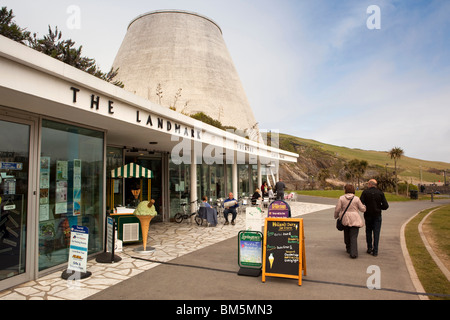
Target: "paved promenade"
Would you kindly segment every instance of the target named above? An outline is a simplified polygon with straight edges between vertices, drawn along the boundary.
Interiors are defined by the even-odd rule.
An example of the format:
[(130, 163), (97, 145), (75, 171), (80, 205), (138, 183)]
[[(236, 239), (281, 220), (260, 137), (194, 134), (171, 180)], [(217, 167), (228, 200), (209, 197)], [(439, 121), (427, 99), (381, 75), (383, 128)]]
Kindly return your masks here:
[[(374, 257), (365, 253), (365, 230), (361, 228), (358, 240), (359, 250), (359, 259), (350, 259), (345, 250), (342, 233), (336, 230), (333, 214), (336, 201), (332, 199), (299, 196), (296, 202), (290, 202), (293, 216), (300, 216), (304, 219), (307, 271), (309, 276), (303, 277), (303, 286), (297, 286), (297, 281), (281, 278), (267, 278), (266, 284), (261, 282), (261, 278), (238, 276), (237, 235), (245, 226), (245, 216), (238, 217), (237, 224), (224, 226), (221, 220), (216, 228), (199, 227), (193, 224), (156, 223), (150, 226), (149, 245), (157, 249), (151, 254), (138, 254), (132, 250), (137, 246), (126, 246), (124, 251), (118, 254), (123, 260), (115, 264), (100, 264), (92, 260), (87, 263), (92, 276), (79, 282), (61, 280), (61, 271), (0, 293), (0, 300), (107, 300), (111, 299), (126, 300), (247, 300), (272, 299), (276, 300), (303, 299), (419, 299), (407, 269), (400, 243), (400, 228), (409, 218), (424, 209), (450, 203), (447, 199), (430, 202), (420, 201), (401, 203), (391, 203), (391, 208), (384, 213), (379, 255)], [(381, 273), (381, 290), (369, 290), (366, 283), (375, 265)]]

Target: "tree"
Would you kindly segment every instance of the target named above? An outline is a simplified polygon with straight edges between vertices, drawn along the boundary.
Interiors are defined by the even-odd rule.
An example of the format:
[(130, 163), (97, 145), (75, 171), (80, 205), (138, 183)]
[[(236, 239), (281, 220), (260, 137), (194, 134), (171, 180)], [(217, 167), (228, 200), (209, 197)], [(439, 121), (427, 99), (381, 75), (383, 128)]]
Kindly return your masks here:
[(54, 32), (49, 25), (49, 30), (47, 35), (40, 39), (38, 39), (35, 33), (29, 40), (29, 46), (34, 49), (47, 55), (59, 60), (80, 70), (84, 71), (101, 79), (123, 88), (124, 86), (122, 82), (114, 80), (118, 73), (118, 69), (114, 70), (112, 68), (108, 73), (104, 73), (98, 68), (94, 59), (82, 56), (82, 45), (78, 48), (75, 47), (75, 42), (70, 39), (68, 40), (62, 40), (62, 35), (61, 31), (58, 31), (58, 27), (56, 27)]
[(358, 189), (360, 186), (360, 179), (364, 174), (367, 169), (369, 163), (365, 160), (352, 159), (347, 165), (347, 169), (352, 179), (356, 177)]
[(15, 41), (25, 45), (30, 37), (30, 32), (26, 31), (26, 29), (20, 28), (13, 20), (15, 16), (14, 15), (12, 10), (8, 11), (6, 7), (2, 7), (0, 11), (0, 34)]
[(404, 150), (398, 147), (393, 147), (389, 152), (389, 154), (390, 158), (394, 160), (395, 172), (394, 170), (395, 180), (395, 187), (396, 195), (398, 195), (398, 188), (397, 169), (397, 160), (399, 160), (404, 154)]
[(318, 179), (322, 187), (326, 187), (326, 178), (327, 180), (330, 176), (330, 174), (329, 170), (324, 168), (325, 169), (321, 169), (318, 174)]
[(31, 38), (31, 33), (17, 26), (13, 21), (14, 16), (12, 10), (8, 11), (6, 7), (2, 7), (0, 11), (0, 34), (23, 44), (28, 43), (28, 46), (38, 51), (88, 73), (122, 88), (124, 87), (123, 82), (113, 80), (118, 74), (118, 69), (114, 70), (112, 67), (108, 73), (104, 73), (96, 66), (96, 60), (82, 56), (82, 46), (75, 48), (75, 42), (71, 40), (62, 40), (62, 34), (56, 26), (54, 32), (49, 25), (49, 33), (39, 40), (35, 32)]

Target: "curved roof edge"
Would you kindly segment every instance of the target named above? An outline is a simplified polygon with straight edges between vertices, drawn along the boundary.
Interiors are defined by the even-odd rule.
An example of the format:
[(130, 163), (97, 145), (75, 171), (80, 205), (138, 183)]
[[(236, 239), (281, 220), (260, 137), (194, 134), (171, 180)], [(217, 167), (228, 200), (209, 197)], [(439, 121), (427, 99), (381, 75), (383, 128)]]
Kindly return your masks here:
[(192, 15), (197, 16), (206, 20), (214, 24), (219, 30), (222, 35), (223, 35), (222, 29), (220, 27), (215, 21), (203, 15), (193, 12), (181, 10), (171, 9), (167, 9), (169, 10), (161, 10), (151, 11), (140, 15), (131, 21), (129, 25), (128, 26), (128, 30), (132, 24), (136, 21), (146, 16), (155, 14), (172, 13), (176, 13)]

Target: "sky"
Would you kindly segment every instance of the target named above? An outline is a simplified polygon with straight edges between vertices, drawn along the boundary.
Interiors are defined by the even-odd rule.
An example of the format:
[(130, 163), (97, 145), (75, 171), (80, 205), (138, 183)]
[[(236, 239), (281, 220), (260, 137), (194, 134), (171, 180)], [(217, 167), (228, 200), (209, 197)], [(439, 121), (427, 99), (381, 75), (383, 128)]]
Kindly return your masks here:
[(278, 130), (282, 133), (335, 145), (366, 150), (388, 151), (395, 147), (403, 148), (405, 156), (427, 160), (450, 162), (450, 0), (347, 0), (343, 1), (327, 0), (162, 0), (97, 1), (75, 0), (44, 1), (36, 0), (0, 0), (0, 5), (13, 10), (17, 25), (41, 36), (46, 35), (49, 25), (62, 31), (63, 38), (75, 40), (77, 46), (83, 45), (83, 55), (95, 59), (103, 71), (109, 71), (131, 21), (142, 13), (164, 9), (178, 9), (196, 12), (212, 19), (219, 25), (261, 130)]

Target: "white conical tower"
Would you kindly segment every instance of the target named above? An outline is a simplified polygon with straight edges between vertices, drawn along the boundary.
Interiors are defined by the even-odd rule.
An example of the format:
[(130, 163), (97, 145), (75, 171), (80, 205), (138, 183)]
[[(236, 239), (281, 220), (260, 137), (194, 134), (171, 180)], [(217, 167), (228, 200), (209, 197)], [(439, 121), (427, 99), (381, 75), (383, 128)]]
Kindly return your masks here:
[(219, 121), (226, 126), (231, 126), (241, 130), (255, 128), (257, 124), (236, 69), (224, 41), (220, 27), (212, 20), (196, 13), (174, 10), (165, 10), (147, 13), (138, 17), (131, 22), (124, 40), (114, 62), (114, 68), (119, 68), (118, 79), (125, 84), (125, 89), (156, 103), (189, 115), (202, 112)]

